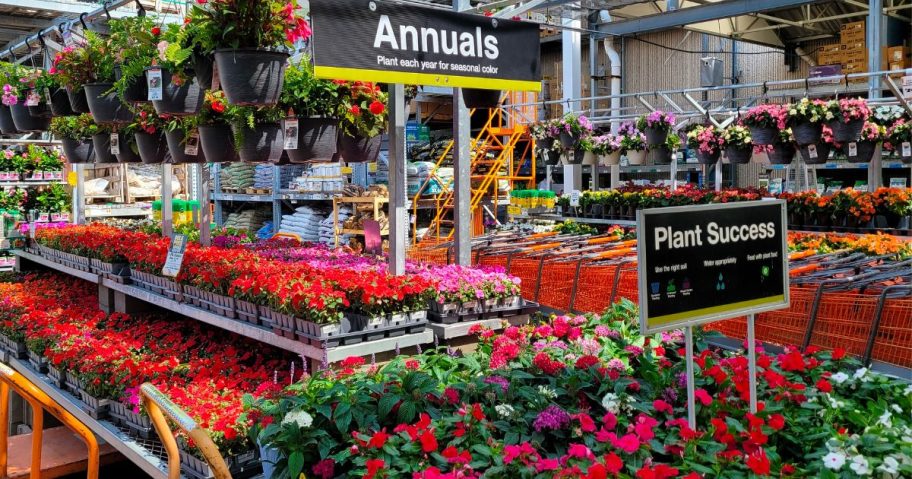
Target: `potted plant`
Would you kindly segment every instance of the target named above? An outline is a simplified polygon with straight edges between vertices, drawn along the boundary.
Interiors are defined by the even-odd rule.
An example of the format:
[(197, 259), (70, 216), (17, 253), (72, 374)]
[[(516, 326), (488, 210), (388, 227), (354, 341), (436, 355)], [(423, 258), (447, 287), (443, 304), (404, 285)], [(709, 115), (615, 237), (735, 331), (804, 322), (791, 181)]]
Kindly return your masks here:
[(388, 96), (375, 84), (368, 82), (349, 82), (339, 85), (339, 92), (341, 100), (341, 113), (338, 146), (344, 161), (349, 162), (371, 162), (375, 161), (380, 149), (380, 133), (385, 129), (388, 115), (387, 104)]
[(591, 134), (593, 127), (591, 123), (586, 116), (577, 116), (571, 112), (555, 122), (558, 132), (558, 137), (564, 151), (569, 151), (575, 149), (581, 137)]
[(676, 120), (674, 115), (660, 110), (656, 110), (640, 117), (637, 121), (637, 128), (645, 133), (647, 144), (648, 147), (664, 145), (667, 137)]
[(164, 162), (169, 151), (164, 133), (166, 124), (169, 118), (159, 115), (151, 105), (142, 105), (133, 122), (124, 128), (134, 135), (139, 155), (143, 163), (150, 164), (159, 164)]
[(117, 54), (124, 54), (114, 48), (122, 47), (99, 38), (92, 34), (82, 48), (84, 61), (91, 61), (95, 66), (94, 77), (91, 82), (86, 82), (83, 86), (88, 107), (95, 121), (100, 124), (128, 123), (132, 121), (133, 113), (127, 104), (122, 101), (115, 87), (115, 72), (114, 65)]
[(281, 122), (284, 116), (282, 111), (276, 106), (255, 107), (251, 106), (231, 106), (228, 110), (235, 148), (241, 161), (259, 163), (270, 161), (275, 162), (279, 161), (282, 155), (284, 139)]
[(61, 139), (64, 155), (69, 163), (74, 164), (92, 162), (94, 151), (92, 136), (96, 130), (96, 126), (90, 114), (83, 114), (78, 116), (60, 117), (53, 118), (50, 125), (50, 132)]
[(799, 151), (806, 164), (822, 164), (826, 163), (833, 148), (837, 146), (832, 135), (832, 131), (829, 127), (824, 125), (821, 130), (821, 135), (817, 142), (806, 145), (799, 145)]
[(844, 99), (832, 100), (826, 103), (825, 117), (828, 125), (833, 132), (834, 140), (839, 143), (851, 142), (857, 140), (862, 129), (871, 114), (871, 112), (865, 100), (860, 98), (854, 99)]
[(190, 62), (192, 51), (183, 48), (178, 41), (181, 27), (175, 24), (169, 24), (161, 34), (160, 40), (157, 45), (158, 54), (154, 59), (153, 65), (146, 69), (146, 77), (151, 96), (153, 92), (152, 84), (160, 79), (161, 99), (151, 101), (157, 112), (163, 115), (192, 115), (197, 113), (201, 107), (204, 100), (204, 90), (199, 84), (193, 71)]
[(292, 163), (302, 163), (309, 160), (318, 159), (330, 160), (336, 152), (338, 118), (340, 111), (340, 100), (339, 83), (315, 78), (309, 61), (306, 58), (299, 63), (290, 65), (286, 68), (284, 86), (280, 99), (281, 109), (298, 119), (295, 148), (285, 148)]
[(898, 154), (904, 163), (912, 163), (912, 124), (902, 119), (897, 119), (887, 131), (887, 137), (890, 149)]
[(593, 144), (593, 151), (598, 159), (598, 164), (603, 166), (620, 165), (621, 143), (621, 137), (608, 133), (592, 137)]
[(621, 149), (622, 153), (627, 157), (628, 164), (633, 165), (641, 165), (645, 163), (646, 157), (646, 136), (631, 123), (626, 123), (619, 128)]
[(741, 125), (733, 125), (724, 130), (722, 136), (725, 147), (725, 155), (729, 162), (733, 164), (745, 164), (750, 161), (753, 151), (752, 139), (748, 128)]
[(9, 106), (13, 123), (17, 130), (25, 132), (39, 132), (47, 130), (49, 125), (50, 113), (45, 102), (35, 89), (35, 85), (41, 78), (47, 76), (41, 70), (16, 67), (7, 69), (4, 80), (2, 101), (4, 106)]
[(206, 91), (205, 100), (200, 112), (195, 116), (200, 136), (200, 145), (204, 155), (209, 162), (230, 162), (239, 161), (237, 150), (234, 143), (234, 137), (226, 110), (226, 102), (223, 91)]
[(111, 137), (111, 127), (108, 125), (101, 125), (96, 123), (92, 129), (92, 141), (96, 156), (95, 163), (116, 163), (117, 159), (112, 152), (110, 143)]
[(778, 143), (778, 133), (786, 129), (787, 118), (789, 109), (789, 105), (770, 104), (764, 104), (751, 108), (741, 119), (741, 124), (748, 127), (755, 145), (770, 145)]
[(36, 202), (41, 212), (51, 214), (58, 214), (69, 210), (71, 203), (70, 196), (63, 184), (59, 183), (51, 183), (48, 187), (39, 192), (36, 197)]
[(796, 143), (800, 146), (804, 146), (816, 143), (820, 140), (826, 113), (826, 102), (822, 100), (812, 100), (808, 98), (802, 98), (800, 101), (789, 106), (787, 121), (787, 125), (791, 127), (795, 138)]
[(126, 103), (140, 103), (148, 101), (148, 89), (144, 71), (154, 62), (158, 52), (157, 46), (161, 33), (161, 28), (151, 16), (137, 16), (110, 20), (108, 23), (110, 27), (109, 47), (113, 53), (114, 61), (114, 81), (113, 88), (119, 98)]
[(72, 110), (66, 90), (60, 82), (58, 76), (52, 73), (53, 67), (47, 71), (42, 71), (31, 80), (32, 90), (30, 94), (41, 97), (43, 103), (40, 99), (37, 106), (29, 106), (30, 113), (34, 116), (71, 116), (77, 114)]
[[(290, 3), (282, 0), (234, 0), (222, 2), (197, 2), (188, 13), (190, 24), (194, 24), (202, 38), (211, 39), (220, 85), (225, 92), (228, 102), (234, 105), (271, 105), (277, 103), (282, 89), (285, 65), (291, 49), (297, 41), (309, 38), (311, 30), (297, 2)], [(210, 51), (200, 51), (206, 55)]]
[(558, 157), (557, 153), (560, 149), (560, 144), (558, 140), (560, 132), (557, 126), (557, 120), (544, 120), (544, 121), (533, 123), (530, 127), (529, 131), (530, 135), (535, 141), (535, 153), (537, 158), (543, 158), (545, 165), (555, 165), (558, 161)]
[(794, 158), (796, 151), (794, 144), (794, 139), (790, 127), (777, 132), (776, 139), (773, 144), (765, 145), (759, 145), (755, 146), (755, 152), (765, 152), (771, 164), (790, 164)]
[(578, 163), (585, 165), (597, 165), (597, 156), (594, 151), (595, 147), (594, 136), (590, 134), (580, 138), (575, 153), (575, 158)]
[(470, 109), (488, 109), (497, 107), (500, 102), (502, 94), (502, 90), (496, 90), (469, 88), (461, 88), (462, 96), (465, 106)]
[[(41, 121), (41, 128), (37, 128), (33, 131), (46, 131), (49, 125), (49, 120), (52, 115), (51, 109), (44, 93), (48, 85), (54, 84), (52, 78), (46, 71), (39, 69), (28, 69), (19, 80), (18, 89), (23, 100), (22, 105), (26, 110), (31, 120), (26, 120), (23, 116), (19, 121), (29, 121), (36, 122)], [(15, 115), (13, 120), (16, 121)]]
[(677, 134), (669, 133), (666, 137), (665, 141), (663, 144), (650, 147), (650, 151), (653, 163), (656, 164), (666, 165), (671, 163), (672, 159), (672, 154), (680, 148), (681, 144), (681, 139)]
[[(139, 155), (139, 149), (136, 140), (133, 128), (123, 127), (112, 131), (111, 142), (112, 149), (119, 163), (141, 163), (142, 159)], [(113, 144), (116, 140), (117, 146), (116, 151), (114, 151)]]
[(908, 120), (905, 110), (903, 107), (896, 105), (881, 105), (873, 108), (870, 118), (870, 121), (880, 126), (889, 127), (897, 120), (901, 119)]
[(16, 126), (12, 115), (11, 106), (19, 102), (18, 86), (19, 80), (23, 75), (24, 71), (23, 67), (12, 63), (2, 62), (0, 65), (0, 84), (3, 88), (2, 97), (2, 101), (0, 105), (0, 130), (3, 134), (8, 135), (19, 133), (19, 129)]
[(855, 163), (869, 163), (872, 159), (878, 145), (884, 138), (887, 130), (883, 127), (871, 122), (864, 122), (857, 141), (851, 141), (844, 146), (845, 151), (848, 161)]
[(165, 125), (165, 134), (166, 140), (171, 157), (171, 163), (179, 164), (192, 163), (206, 163), (206, 158), (199, 144), (199, 133), (197, 127), (196, 117), (172, 117)]
[(722, 132), (712, 126), (697, 125), (689, 130), (686, 136), (688, 147), (695, 150), (696, 157), (699, 163), (707, 165), (715, 164), (718, 160), (721, 154), (724, 143)]
[[(113, 61), (107, 54), (107, 47), (103, 38), (88, 30), (85, 34), (85, 42), (79, 46), (70, 46), (55, 55), (50, 73), (57, 76), (58, 82), (63, 85), (66, 89), (72, 110), (77, 113), (90, 113), (87, 95), (83, 85), (98, 83), (110, 83), (113, 79)], [(103, 93), (104, 91), (93, 88), (94, 93)]]

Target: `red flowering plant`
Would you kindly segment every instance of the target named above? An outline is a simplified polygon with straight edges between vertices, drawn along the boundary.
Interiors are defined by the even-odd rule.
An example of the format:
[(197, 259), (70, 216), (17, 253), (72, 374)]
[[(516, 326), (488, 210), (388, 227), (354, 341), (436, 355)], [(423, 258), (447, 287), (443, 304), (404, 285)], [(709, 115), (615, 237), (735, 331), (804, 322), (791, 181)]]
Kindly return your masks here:
[(151, 103), (145, 103), (137, 105), (137, 112), (133, 122), (123, 128), (128, 133), (143, 133), (151, 135), (163, 135), (166, 130), (167, 123), (170, 121), (170, 115), (159, 115)]
[(297, 2), (281, 0), (220, 0), (214, 1), (198, 0), (188, 11), (185, 23), (187, 29), (192, 29), (195, 39), (189, 46), (193, 47), (195, 53), (207, 55), (219, 48), (290, 49), (299, 41), (308, 39), (312, 33), (309, 25), (304, 17), (305, 13)]
[(196, 124), (199, 126), (228, 125), (229, 121), (225, 114), (227, 103), (224, 94), (221, 90), (216, 91), (208, 90), (205, 93), (205, 97), (203, 105), (196, 116)]
[(340, 127), (345, 135), (352, 137), (369, 138), (377, 136), (385, 129), (388, 118), (388, 112), (387, 107), (388, 95), (380, 89), (379, 85), (374, 83), (357, 81), (353, 82), (337, 81), (341, 103), (341, 118)]

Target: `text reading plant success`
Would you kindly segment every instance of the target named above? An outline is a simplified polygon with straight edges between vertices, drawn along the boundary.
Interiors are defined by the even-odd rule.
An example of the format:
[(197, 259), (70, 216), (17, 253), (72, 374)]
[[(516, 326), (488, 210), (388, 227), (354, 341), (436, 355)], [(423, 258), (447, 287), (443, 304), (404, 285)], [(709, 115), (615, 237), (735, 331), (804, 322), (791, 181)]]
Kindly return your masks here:
[(638, 212), (637, 231), (641, 243), (638, 249), (638, 272), (642, 330), (649, 333), (785, 307), (788, 303), (788, 277), (784, 202), (776, 200), (697, 206), (650, 209)]
[[(315, 73), (319, 77), (340, 79), (472, 88), (538, 91), (541, 85), (539, 32), (536, 24), (392, 3), (366, 0), (312, 0), (309, 5), (312, 19)], [(347, 36), (343, 39), (339, 38), (341, 31)]]

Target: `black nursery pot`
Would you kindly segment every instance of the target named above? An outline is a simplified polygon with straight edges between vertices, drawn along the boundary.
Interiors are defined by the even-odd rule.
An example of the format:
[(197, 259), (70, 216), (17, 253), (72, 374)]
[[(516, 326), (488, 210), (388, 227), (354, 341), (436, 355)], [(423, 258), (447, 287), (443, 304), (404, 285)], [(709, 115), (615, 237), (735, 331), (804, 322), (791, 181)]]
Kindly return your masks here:
[(878, 142), (874, 141), (869, 141), (861, 141), (855, 142), (855, 155), (851, 157), (851, 143), (844, 146), (844, 148), (848, 161), (854, 163), (869, 163), (872, 159), (877, 148)]
[(121, 101), (116, 92), (112, 91), (113, 87), (113, 83), (93, 83), (83, 85), (89, 108), (95, 122), (101, 124), (130, 123), (134, 117), (133, 113), (128, 106)]
[(237, 147), (239, 159), (244, 162), (260, 163), (270, 161), (275, 162), (281, 158), (283, 151), (283, 140), (282, 127), (280, 123), (259, 124), (254, 128), (232, 126), (232, 130), (237, 136), (241, 143)]
[(115, 155), (119, 163), (141, 163), (142, 161), (141, 157), (139, 156), (138, 149), (135, 138), (126, 139), (124, 134), (118, 134), (119, 146), (119, 152)]
[(705, 165), (714, 165), (719, 159), (721, 155), (721, 150), (716, 150), (710, 153), (702, 151), (697, 149), (696, 153), (696, 157), (699, 163)]
[[(125, 102), (136, 103), (143, 103), (148, 102), (148, 92), (147, 83), (144, 75), (140, 75), (132, 80), (125, 89), (123, 95), (123, 99)], [(122, 72), (120, 64), (114, 66), (115, 79), (118, 81), (122, 78)]]
[(339, 150), (345, 163), (370, 162), (376, 161), (381, 145), (381, 139), (379, 135), (371, 138), (349, 136), (340, 130), (339, 133)]
[(150, 134), (143, 132), (135, 132), (135, 138), (141, 160), (146, 164), (160, 164), (165, 162), (166, 156), (169, 152), (167, 142), (163, 133)]
[(73, 110), (70, 103), (68, 90), (62, 88), (58, 88), (50, 92), (51, 102), (49, 106), (53, 116), (71, 116), (77, 114)]
[[(48, 118), (48, 119), (52, 117), (52, 113), (50, 105), (46, 102), (46, 96), (39, 95), (40, 99), (39, 104), (34, 106), (27, 106), (30, 115), (34, 117), (41, 118)], [(27, 90), (24, 96), (27, 99), (29, 95), (31, 95), (34, 90)]]
[(17, 130), (25, 132), (35, 132), (44, 131), (48, 129), (50, 121), (50, 117), (33, 116), (30, 112), (29, 107), (25, 105), (24, 98), (10, 107), (13, 122)]
[(199, 85), (206, 90), (211, 90), (213, 82), (214, 63), (215, 61), (213, 55), (198, 55), (194, 54), (191, 59), (193, 66), (195, 76)]
[(198, 146), (196, 155), (190, 155), (185, 153), (186, 149), (185, 138), (186, 132), (182, 130), (167, 131), (165, 135), (168, 147), (172, 159), (172, 163), (178, 164), (195, 163), (205, 163), (206, 159), (203, 150)]
[(306, 118), (299, 118), (297, 148), (286, 150), (291, 163), (303, 163), (310, 160), (321, 159), (330, 160), (336, 152), (337, 140), (337, 120), (325, 118)]
[(167, 114), (180, 116), (196, 114), (202, 106), (204, 101), (204, 91), (194, 77), (188, 79), (183, 84), (179, 85), (173, 82), (173, 78), (170, 71), (161, 69), (162, 91), (162, 100), (156, 100), (152, 102), (158, 115)]
[(462, 93), (463, 99), (466, 107), (469, 108), (481, 109), (486, 108), (494, 108), (498, 106), (502, 94), (501, 90), (491, 90), (467, 88), (463, 88)]
[(117, 163), (117, 158), (111, 153), (110, 134), (106, 133), (92, 135), (92, 141), (96, 155), (96, 163)]
[(66, 91), (72, 112), (78, 113), (90, 113), (87, 98), (83, 87), (79, 87), (78, 89), (74, 90), (67, 86)]
[(215, 51), (215, 61), (218, 68), (219, 83), (229, 103), (235, 105), (271, 105), (277, 102), (281, 93), (284, 81), (284, 73), (289, 55), (287, 53), (261, 49), (224, 49)]
[(232, 129), (228, 124), (214, 125), (199, 126), (200, 142), (202, 151), (207, 161), (215, 163), (230, 162), (234, 162), (239, 161), (238, 153), (235, 148)]
[(767, 152), (767, 156), (771, 164), (790, 164), (795, 156), (796, 150), (794, 145), (790, 142), (780, 142), (772, 144), (772, 151)]
[(730, 146), (725, 149), (726, 156), (731, 164), (744, 164), (749, 163), (753, 153), (753, 147), (741, 148), (734, 146)]
[(660, 165), (667, 165), (671, 163), (672, 155), (672, 150), (665, 145), (658, 145), (650, 148), (648, 155), (653, 164)]
[(810, 145), (805, 145), (799, 146), (799, 151), (806, 164), (822, 164), (827, 163), (832, 146), (828, 143), (821, 141), (814, 144), (814, 150), (813, 154)]
[(94, 152), (93, 142), (89, 139), (83, 140), (79, 140), (65, 137), (61, 139), (63, 151), (68, 163), (75, 164), (91, 163)]
[(10, 135), (14, 134), (19, 133), (19, 131), (14, 123), (10, 107), (6, 105), (0, 105), (0, 132), (5, 135)]

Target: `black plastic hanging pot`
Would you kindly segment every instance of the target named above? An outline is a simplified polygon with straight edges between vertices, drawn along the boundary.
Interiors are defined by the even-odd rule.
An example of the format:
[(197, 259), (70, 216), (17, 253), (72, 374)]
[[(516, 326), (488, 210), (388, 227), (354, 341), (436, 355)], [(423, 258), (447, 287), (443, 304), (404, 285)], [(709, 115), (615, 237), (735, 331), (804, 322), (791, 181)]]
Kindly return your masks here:
[(244, 162), (259, 163), (279, 160), (283, 150), (283, 137), (281, 123), (257, 124), (255, 128), (231, 126), (240, 143), (237, 147), (239, 160)]
[(0, 133), (6, 135), (10, 135), (20, 133), (15, 124), (12, 115), (10, 106), (6, 105), (0, 105)]
[(484, 109), (493, 108), (498, 107), (502, 93), (500, 90), (476, 89), (472, 88), (463, 88), (462, 91), (463, 100), (467, 108)]
[[(148, 102), (148, 91), (146, 78), (145, 78), (144, 74), (132, 79), (126, 87), (123, 93), (123, 101), (131, 103), (143, 103)], [(118, 64), (114, 66), (115, 81), (120, 81), (122, 77), (122, 72), (121, 65)]]
[(118, 161), (111, 151), (110, 134), (106, 133), (101, 133), (92, 136), (92, 143), (94, 147), (96, 155), (95, 163), (115, 163)]
[(23, 97), (17, 104), (10, 106), (11, 115), (16, 129), (23, 132), (38, 132), (47, 130), (51, 119), (48, 117), (33, 116), (30, 112), (29, 107), (25, 105)]
[[(39, 118), (52, 118), (52, 112), (50, 107), (46, 100), (45, 96), (39, 96), (39, 101), (38, 105), (31, 106), (27, 106), (28, 111), (31, 116)], [(27, 90), (25, 93), (24, 98), (28, 98), (35, 90)]]
[(810, 145), (799, 145), (799, 151), (806, 164), (822, 164), (827, 163), (832, 146), (832, 145), (823, 141), (819, 141)]
[(85, 94), (84, 88), (80, 86), (78, 89), (74, 90), (68, 86), (66, 89), (67, 97), (68, 97), (70, 105), (72, 111), (78, 114), (81, 113), (90, 113), (87, 98)]
[(186, 115), (192, 115), (197, 114), (204, 102), (204, 91), (197, 82), (195, 77), (188, 78), (183, 83), (179, 85), (173, 82), (173, 78), (170, 71), (161, 69), (162, 93), (162, 100), (156, 100), (152, 102), (158, 115), (167, 114), (179, 116)]
[(274, 165), (279, 166), (289, 165), (292, 164), (289, 155), (289, 150), (283, 150), (283, 151), (279, 159), (272, 162)]
[(726, 156), (731, 164), (745, 164), (749, 162), (753, 153), (753, 148), (749, 145), (745, 147), (741, 146), (733, 146), (735, 145), (726, 147), (725, 152)]
[(878, 142), (865, 140), (866, 141), (850, 142), (844, 147), (848, 161), (854, 163), (869, 163), (872, 159), (877, 147)]
[(238, 153), (235, 148), (234, 143), (233, 131), (229, 125), (225, 124), (218, 125), (207, 125), (198, 127), (200, 138), (200, 143), (202, 151), (207, 161), (215, 163), (239, 161)]
[(121, 101), (116, 92), (112, 91), (113, 87), (113, 83), (92, 83), (83, 85), (89, 108), (95, 122), (101, 124), (106, 124), (127, 123), (132, 122), (134, 118), (134, 114), (126, 104)]
[(215, 61), (217, 66), (220, 86), (224, 92), (228, 102), (234, 105), (271, 105), (277, 102), (281, 93), (284, 81), (284, 73), (288, 57), (287, 53), (261, 49), (223, 49), (215, 51)]
[(172, 130), (165, 133), (168, 148), (172, 159), (172, 163), (178, 164), (205, 163), (206, 159), (204, 153), (201, 148), (197, 144), (197, 154), (193, 155), (187, 154), (185, 139), (187, 133), (183, 130)]
[(159, 164), (164, 163), (168, 152), (168, 146), (164, 134), (160, 133), (151, 134), (143, 132), (136, 132), (134, 135), (138, 149), (139, 155), (143, 163), (148, 164)]
[(767, 156), (769, 160), (770, 164), (790, 164), (794, 158), (796, 151), (795, 145), (790, 142), (778, 142), (771, 145), (772, 149), (767, 152)]
[[(297, 149), (286, 149), (290, 163), (302, 163), (312, 160), (319, 159), (329, 161), (336, 152), (337, 142), (337, 120), (328, 118), (313, 118), (303, 117), (298, 120)], [(285, 138), (289, 136), (288, 128), (286, 124)]]
[(63, 152), (68, 163), (77, 164), (91, 163), (94, 155), (94, 149), (93, 142), (89, 139), (80, 140), (71, 138), (61, 138)]
[(134, 137), (127, 138), (126, 135), (118, 133), (118, 140), (119, 146), (118, 151), (115, 155), (119, 163), (141, 163), (143, 159), (139, 156), (138, 147)]
[(199, 85), (206, 90), (212, 90), (214, 68), (213, 67), (215, 61), (213, 55), (200, 55), (194, 54), (191, 59), (195, 76)]
[(569, 132), (561, 131), (559, 135), (559, 140), (561, 144), (561, 148), (565, 150), (570, 150), (575, 148), (579, 138), (575, 135)]
[(847, 123), (843, 121), (839, 120), (832, 121), (828, 123), (829, 128), (833, 131), (833, 138), (836, 143), (844, 143), (856, 141), (860, 135), (864, 125), (864, 119), (858, 119), (856, 120), (852, 120)]
[(819, 123), (804, 122), (796, 124), (792, 128), (792, 132), (796, 143), (800, 146), (804, 146), (817, 143), (821, 140), (823, 124)]
[(343, 160), (347, 163), (368, 162), (372, 162), (376, 161), (381, 145), (381, 139), (379, 135), (374, 137), (367, 138), (363, 137), (352, 137), (339, 130), (339, 142), (338, 146)]
[(49, 105), (52, 115), (56, 117), (63, 116), (71, 116), (77, 114), (72, 109), (69, 98), (69, 95), (66, 89), (62, 88), (58, 88), (50, 91), (50, 95), (51, 101)]
[(660, 165), (666, 165), (671, 164), (672, 150), (665, 145), (659, 145), (650, 148), (648, 153), (649, 159), (653, 164)]
[(657, 127), (646, 127), (644, 133), (646, 138), (647, 146), (654, 147), (664, 145), (667, 139), (669, 132), (669, 127), (655, 128)]
[(699, 163), (705, 165), (712, 165), (716, 163), (719, 159), (721, 155), (721, 150), (715, 150), (711, 152), (707, 152), (697, 149), (695, 155)]
[(772, 145), (778, 143), (778, 129), (774, 127), (768, 127), (750, 126), (749, 129), (753, 144), (758, 145)]

